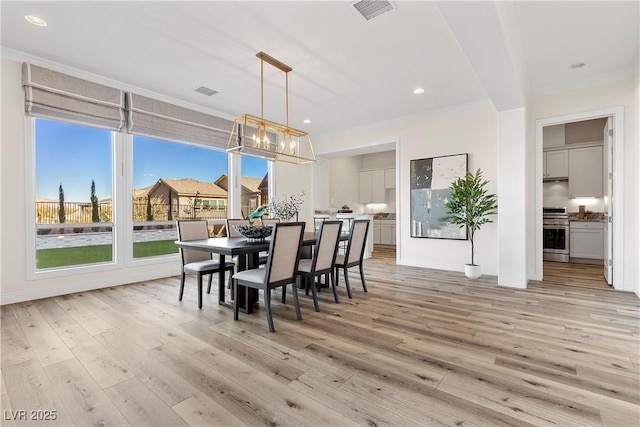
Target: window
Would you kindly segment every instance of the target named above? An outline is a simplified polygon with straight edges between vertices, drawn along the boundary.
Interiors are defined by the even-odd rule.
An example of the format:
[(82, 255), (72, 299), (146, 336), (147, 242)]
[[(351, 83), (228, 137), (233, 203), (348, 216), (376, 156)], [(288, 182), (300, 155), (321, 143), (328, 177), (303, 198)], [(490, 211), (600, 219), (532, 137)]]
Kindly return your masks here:
[[(23, 62), (23, 80), (26, 114), (33, 126), (28, 128), (27, 181), (31, 183), (33, 204), (28, 213), (29, 221), (35, 226), (26, 230), (30, 249), (28, 278), (52, 277), (129, 267), (131, 260), (142, 260), (135, 266), (165, 262), (164, 256), (176, 256), (175, 219), (207, 219), (212, 235), (223, 235), (229, 206), (228, 183), (237, 179), (236, 159), (228, 157), (225, 151), (232, 122), (203, 112), (178, 106)], [(266, 201), (267, 189), (256, 190), (254, 181), (248, 186), (246, 208), (254, 208)], [(266, 179), (266, 162), (262, 161), (262, 171), (248, 165), (249, 178)], [(121, 189), (131, 187), (131, 198)], [(232, 165), (233, 177), (229, 177), (228, 164)]]
[(268, 185), (268, 161), (263, 159), (251, 157), (241, 156), (241, 166), (242, 186), (241, 190), (242, 196), (242, 212), (244, 217), (254, 212), (261, 206), (267, 206), (269, 202)]
[(226, 206), (227, 192), (221, 179), (227, 180), (227, 155), (224, 151), (193, 145), (133, 135), (133, 192), (132, 208), (133, 218), (133, 258), (142, 258), (178, 253), (174, 242), (177, 238), (174, 221), (185, 219), (205, 219), (209, 221), (212, 235), (221, 227), (216, 224), (226, 217)]
[(82, 265), (114, 262), (113, 236), (113, 147), (113, 132), (106, 130), (62, 122), (35, 118), (34, 123), (35, 145), (35, 244), (36, 270), (40, 271)]

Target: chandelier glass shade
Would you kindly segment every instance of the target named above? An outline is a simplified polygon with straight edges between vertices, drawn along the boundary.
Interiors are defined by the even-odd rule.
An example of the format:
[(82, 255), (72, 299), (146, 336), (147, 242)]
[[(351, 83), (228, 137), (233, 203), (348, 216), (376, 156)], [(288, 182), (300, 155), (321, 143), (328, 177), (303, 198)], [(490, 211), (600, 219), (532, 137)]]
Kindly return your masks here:
[[(234, 152), (244, 155), (261, 158), (273, 161), (278, 161), (295, 164), (303, 164), (317, 161), (315, 155), (309, 133), (289, 127), (288, 118), (288, 73), (293, 70), (288, 66), (275, 59), (263, 52), (259, 52), (256, 56), (261, 59), (261, 117), (248, 114), (235, 117), (227, 147), (227, 152)], [(264, 61), (285, 72), (285, 102), (286, 124), (282, 124), (264, 119)]]

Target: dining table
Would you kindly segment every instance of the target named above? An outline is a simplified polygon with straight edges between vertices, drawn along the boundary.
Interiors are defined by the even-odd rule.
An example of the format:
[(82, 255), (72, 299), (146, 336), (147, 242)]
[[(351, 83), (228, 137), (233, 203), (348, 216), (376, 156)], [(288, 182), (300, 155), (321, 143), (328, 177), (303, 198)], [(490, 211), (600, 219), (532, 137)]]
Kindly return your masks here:
[[(237, 271), (241, 271), (259, 267), (259, 256), (261, 252), (268, 252), (270, 244), (270, 236), (261, 242), (250, 242), (246, 237), (216, 237), (212, 238), (186, 241), (175, 241), (175, 245), (179, 248), (203, 251), (218, 255), (220, 265), (224, 265), (227, 256), (235, 258)], [(249, 289), (247, 293), (244, 287), (240, 287), (238, 291), (239, 309), (246, 313), (252, 313), (254, 302), (257, 302), (257, 293), (256, 289)], [(319, 234), (318, 230), (304, 233), (303, 237), (301, 258), (311, 258), (312, 248), (315, 244)], [(218, 304), (233, 308), (233, 303), (226, 301), (224, 285), (225, 281), (225, 272), (222, 268), (218, 273)], [(342, 233), (339, 241), (348, 241), (349, 233)], [(202, 288), (198, 289), (201, 299)]]

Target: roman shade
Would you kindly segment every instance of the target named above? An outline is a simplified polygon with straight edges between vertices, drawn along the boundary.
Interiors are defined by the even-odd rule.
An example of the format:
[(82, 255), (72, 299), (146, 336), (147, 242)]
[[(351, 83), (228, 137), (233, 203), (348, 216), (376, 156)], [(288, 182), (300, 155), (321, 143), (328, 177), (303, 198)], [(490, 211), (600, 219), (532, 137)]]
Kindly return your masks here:
[(225, 150), (228, 142), (232, 121), (157, 100), (133, 93), (126, 92), (126, 106), (128, 126), (128, 130), (131, 134), (181, 142), (195, 143)]
[(27, 63), (23, 63), (22, 71), (23, 83), (25, 90), (25, 110), (29, 116), (57, 119), (113, 130), (121, 130), (124, 126), (124, 91), (71, 76)]

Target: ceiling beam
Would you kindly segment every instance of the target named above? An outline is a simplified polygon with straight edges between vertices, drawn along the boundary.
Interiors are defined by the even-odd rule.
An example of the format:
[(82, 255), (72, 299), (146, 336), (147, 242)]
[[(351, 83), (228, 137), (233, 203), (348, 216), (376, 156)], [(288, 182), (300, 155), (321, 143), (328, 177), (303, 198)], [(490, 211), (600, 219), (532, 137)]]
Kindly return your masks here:
[(444, 0), (436, 2), (443, 16), (447, 22), (452, 32), (484, 86), (498, 111), (505, 111), (526, 106), (526, 77), (519, 64), (512, 36), (505, 19), (506, 15), (499, 7), (498, 3), (490, 1), (468, 2), (461, 2)]

